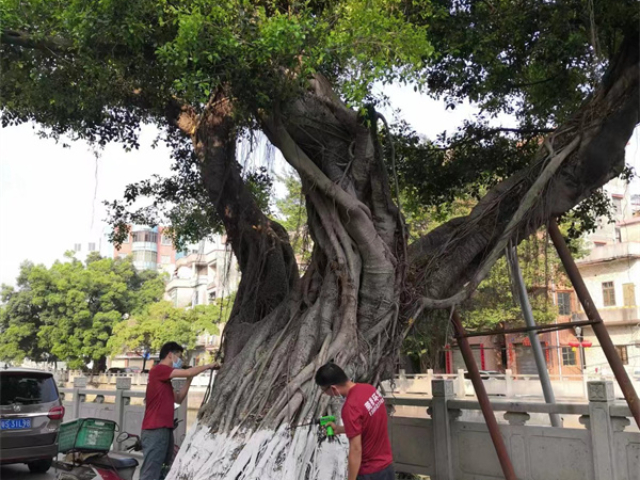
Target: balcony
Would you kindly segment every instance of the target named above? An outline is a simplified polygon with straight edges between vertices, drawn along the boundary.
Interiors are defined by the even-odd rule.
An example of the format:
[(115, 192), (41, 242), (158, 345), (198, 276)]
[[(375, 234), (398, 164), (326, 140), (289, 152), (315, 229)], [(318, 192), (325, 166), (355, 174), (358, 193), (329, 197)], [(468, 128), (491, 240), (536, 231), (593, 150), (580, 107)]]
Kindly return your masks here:
[(156, 243), (146, 242), (132, 242), (132, 251), (146, 251), (157, 252), (157, 245)]
[[(640, 323), (640, 306), (627, 306), (625, 307), (613, 307), (599, 308), (598, 310), (603, 321), (607, 324), (613, 325), (617, 324), (621, 325), (628, 324)], [(579, 312), (577, 320), (582, 321), (589, 320), (584, 312)]]
[(597, 263), (606, 262), (623, 259), (630, 259), (635, 258), (640, 259), (640, 242), (624, 242), (610, 244), (600, 247), (594, 248), (588, 256), (577, 261), (578, 267), (586, 266)]
[(207, 264), (206, 260), (205, 255), (197, 253), (192, 253), (176, 260), (176, 269), (184, 266), (190, 267), (197, 266), (206, 266)]
[(199, 276), (197, 277), (183, 278), (173, 277), (167, 284), (165, 288), (166, 291), (170, 291), (174, 288), (193, 288), (201, 286), (206, 285), (208, 281), (208, 276)]
[(167, 284), (164, 290), (168, 292), (175, 288), (191, 288), (192, 286), (192, 282), (191, 278), (187, 279), (173, 277)]

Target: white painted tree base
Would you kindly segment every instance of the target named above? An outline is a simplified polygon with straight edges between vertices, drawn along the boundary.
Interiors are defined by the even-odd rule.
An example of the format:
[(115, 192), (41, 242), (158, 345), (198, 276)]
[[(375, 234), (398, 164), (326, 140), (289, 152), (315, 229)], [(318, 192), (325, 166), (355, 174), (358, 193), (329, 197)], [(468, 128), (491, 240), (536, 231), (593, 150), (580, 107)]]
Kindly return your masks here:
[(250, 434), (241, 431), (230, 435), (210, 434), (207, 427), (196, 423), (190, 431), (184, 441), (167, 480), (339, 480), (346, 478), (348, 444), (345, 437), (330, 442), (326, 440), (318, 443), (317, 426), (299, 428), (292, 431), (283, 426), (277, 431), (260, 430)]

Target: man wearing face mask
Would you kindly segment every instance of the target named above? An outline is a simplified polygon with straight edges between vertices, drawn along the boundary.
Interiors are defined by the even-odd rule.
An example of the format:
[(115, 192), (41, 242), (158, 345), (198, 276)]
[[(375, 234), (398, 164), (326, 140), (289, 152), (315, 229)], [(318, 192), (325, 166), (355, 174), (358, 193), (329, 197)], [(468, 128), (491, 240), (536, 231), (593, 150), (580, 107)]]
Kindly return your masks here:
[[(169, 465), (172, 459), (173, 449), (174, 403), (181, 404), (187, 396), (193, 377), (205, 371), (220, 368), (219, 364), (213, 364), (186, 369), (182, 369), (182, 357), (183, 347), (175, 342), (168, 342), (160, 349), (159, 363), (150, 370), (145, 397), (146, 408), (143, 421), (141, 438), (144, 457), (139, 480), (160, 480), (163, 463)], [(186, 384), (178, 391), (174, 391), (171, 380), (175, 378), (186, 378)]]
[(329, 396), (345, 398), (341, 416), (343, 425), (339, 426), (330, 423), (336, 434), (346, 434), (349, 440), (348, 473), (348, 480), (395, 480), (395, 474), (392, 464), (393, 460), (387, 425), (387, 413), (382, 395), (371, 385), (352, 382), (341, 368), (333, 363), (327, 363), (316, 372), (315, 379), (317, 385)]

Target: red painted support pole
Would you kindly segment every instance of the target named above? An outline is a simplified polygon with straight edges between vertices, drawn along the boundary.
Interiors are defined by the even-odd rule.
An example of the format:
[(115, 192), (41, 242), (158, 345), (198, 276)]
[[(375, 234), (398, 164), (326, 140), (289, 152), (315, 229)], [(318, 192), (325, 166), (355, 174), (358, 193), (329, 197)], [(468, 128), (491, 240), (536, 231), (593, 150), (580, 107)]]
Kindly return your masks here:
[(465, 336), (465, 331), (458, 313), (454, 310), (452, 318), (452, 322), (455, 329), (459, 346), (473, 385), (486, 423), (491, 437), (506, 480), (517, 480), (516, 475), (503, 439), (501, 435), (497, 421), (480, 375), (479, 370), (467, 338)]
[(640, 428), (640, 400), (616, 350), (602, 319), (585, 284), (555, 220), (551, 220), (548, 228), (550, 235), (571, 282), (587, 316), (592, 323), (592, 327), (625, 398), (636, 423)]

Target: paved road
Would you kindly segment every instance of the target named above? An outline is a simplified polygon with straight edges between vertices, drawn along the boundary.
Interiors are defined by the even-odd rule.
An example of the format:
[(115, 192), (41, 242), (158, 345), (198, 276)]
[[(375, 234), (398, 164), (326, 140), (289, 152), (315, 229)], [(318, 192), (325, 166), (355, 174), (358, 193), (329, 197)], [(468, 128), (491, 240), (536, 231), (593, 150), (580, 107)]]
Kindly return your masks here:
[(55, 471), (52, 467), (47, 474), (31, 474), (26, 465), (8, 465), (0, 467), (0, 478), (3, 480), (55, 480)]

